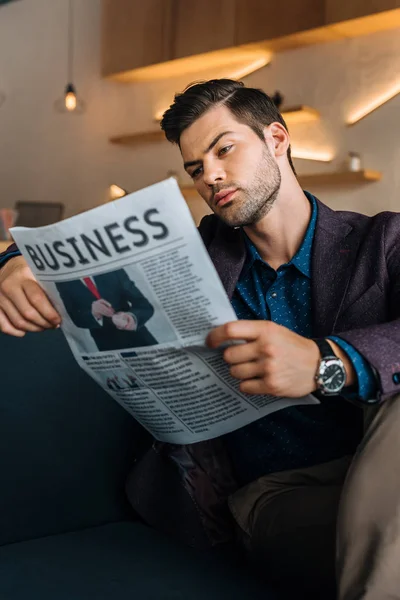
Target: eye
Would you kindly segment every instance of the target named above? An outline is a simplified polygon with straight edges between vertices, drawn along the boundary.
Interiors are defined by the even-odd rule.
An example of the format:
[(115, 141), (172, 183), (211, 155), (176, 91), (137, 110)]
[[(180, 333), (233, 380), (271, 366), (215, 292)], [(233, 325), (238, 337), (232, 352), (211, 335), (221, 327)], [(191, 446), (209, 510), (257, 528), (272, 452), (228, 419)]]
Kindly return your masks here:
[(232, 147), (232, 145), (229, 145), (222, 148), (218, 151), (218, 156), (220, 156), (226, 154)]
[(194, 170), (191, 174), (191, 177), (194, 179), (198, 177), (202, 170), (201, 166), (200, 168), (199, 166), (198, 168)]

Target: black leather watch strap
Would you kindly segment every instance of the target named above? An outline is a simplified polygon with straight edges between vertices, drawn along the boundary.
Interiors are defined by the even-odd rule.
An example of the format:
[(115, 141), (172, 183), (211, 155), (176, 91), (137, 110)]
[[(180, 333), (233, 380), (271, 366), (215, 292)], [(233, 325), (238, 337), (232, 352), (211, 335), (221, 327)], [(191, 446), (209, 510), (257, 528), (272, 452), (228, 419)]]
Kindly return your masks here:
[(321, 356), (323, 358), (332, 357), (336, 357), (336, 356), (332, 348), (328, 342), (324, 339), (317, 338), (317, 339), (312, 340), (316, 343), (320, 350)]

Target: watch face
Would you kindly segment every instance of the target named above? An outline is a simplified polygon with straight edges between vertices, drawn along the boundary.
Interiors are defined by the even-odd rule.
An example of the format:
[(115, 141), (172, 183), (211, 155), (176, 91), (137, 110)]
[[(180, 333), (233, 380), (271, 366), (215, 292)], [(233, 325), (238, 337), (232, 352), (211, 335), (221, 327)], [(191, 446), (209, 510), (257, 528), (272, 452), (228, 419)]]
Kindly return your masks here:
[(343, 387), (345, 383), (345, 371), (342, 362), (334, 359), (326, 362), (325, 367), (321, 376), (321, 382), (325, 391), (328, 393), (336, 393), (340, 391)]

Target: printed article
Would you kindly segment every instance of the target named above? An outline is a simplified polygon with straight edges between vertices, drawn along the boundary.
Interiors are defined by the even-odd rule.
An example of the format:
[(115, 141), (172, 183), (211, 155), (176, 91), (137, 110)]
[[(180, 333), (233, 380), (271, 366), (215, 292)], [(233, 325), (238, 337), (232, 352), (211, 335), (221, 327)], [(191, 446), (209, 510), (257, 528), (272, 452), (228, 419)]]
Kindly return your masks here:
[(186, 203), (174, 178), (172, 178), (53, 225), (33, 229), (17, 227), (11, 233), (37, 279), (44, 288), (62, 317), (62, 329), (79, 365), (158, 440), (180, 444), (193, 443), (225, 434), (289, 405), (318, 403), (313, 394), (297, 399), (245, 395), (240, 392), (238, 381), (232, 378), (219, 350), (210, 350), (205, 345), (205, 338), (212, 328), (237, 318), (193, 221)]

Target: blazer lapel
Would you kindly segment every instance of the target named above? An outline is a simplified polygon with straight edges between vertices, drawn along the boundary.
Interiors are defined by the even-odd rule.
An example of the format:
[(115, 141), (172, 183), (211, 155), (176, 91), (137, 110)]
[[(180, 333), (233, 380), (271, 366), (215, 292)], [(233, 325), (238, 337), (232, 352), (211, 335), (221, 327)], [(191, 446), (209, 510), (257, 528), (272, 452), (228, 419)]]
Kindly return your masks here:
[[(318, 214), (313, 245), (311, 273), (311, 283), (313, 336), (318, 337), (332, 334), (343, 303), (360, 243), (361, 237), (355, 229), (341, 218), (339, 214), (317, 200), (318, 208)], [(221, 222), (211, 243), (208, 247), (208, 251), (229, 298), (231, 298), (243, 267), (246, 254), (245, 245), (241, 229), (231, 229)]]
[(319, 337), (332, 334), (335, 330), (336, 322), (345, 297), (360, 242), (360, 237), (355, 229), (341, 218), (337, 213), (318, 201), (318, 214), (313, 245), (311, 283), (313, 331), (314, 337)]
[(220, 222), (217, 229), (216, 234), (208, 249), (209, 254), (229, 298), (231, 299), (237, 282), (244, 264), (246, 253), (242, 230), (238, 228), (233, 229)]

